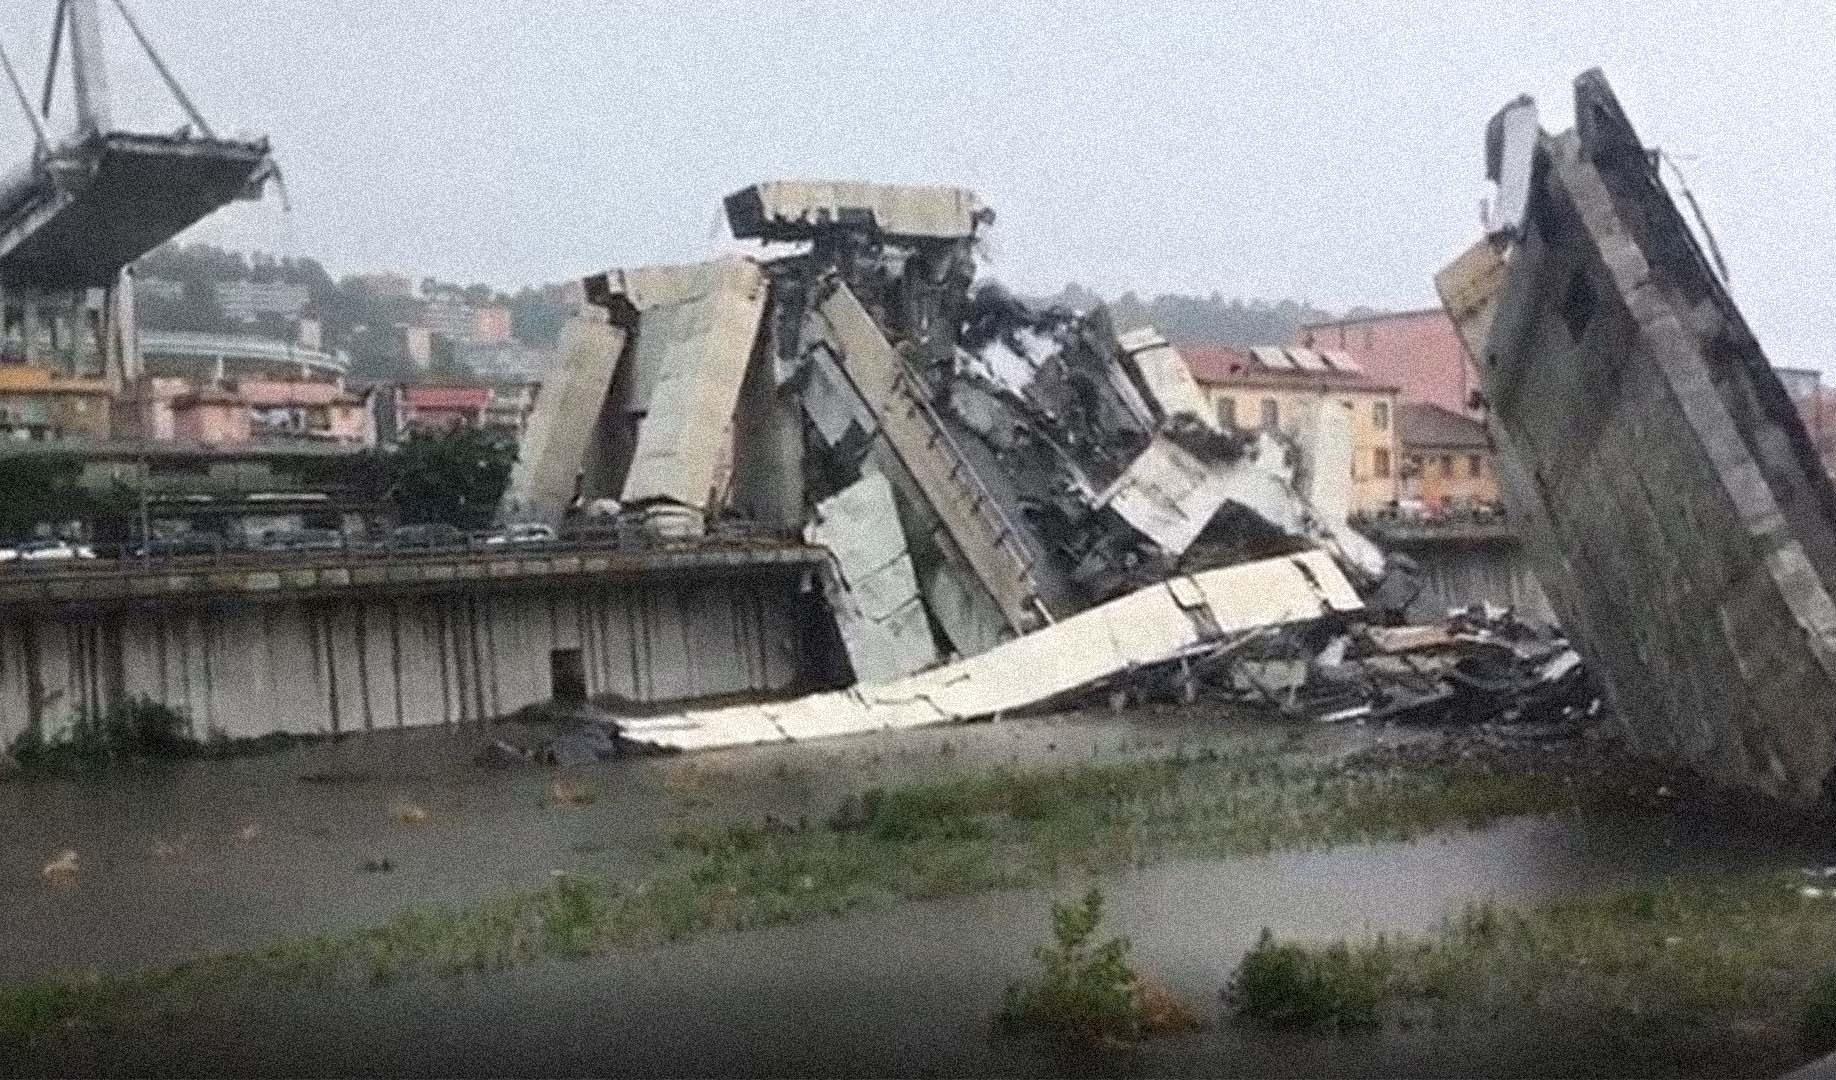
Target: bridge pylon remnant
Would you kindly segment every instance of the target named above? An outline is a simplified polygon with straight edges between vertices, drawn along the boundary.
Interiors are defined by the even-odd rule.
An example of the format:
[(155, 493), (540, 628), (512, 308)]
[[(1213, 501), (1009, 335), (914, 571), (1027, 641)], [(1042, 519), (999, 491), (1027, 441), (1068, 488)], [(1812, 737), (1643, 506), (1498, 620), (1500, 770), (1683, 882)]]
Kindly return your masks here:
[[(277, 175), (266, 137), (222, 138), (215, 133), (158, 53), (123, 0), (111, 3), (186, 117), (185, 125), (163, 134), (122, 130), (112, 123), (99, 0), (58, 0), (41, 95), (31, 100), (20, 72), (0, 42), (0, 63), (16, 101), (29, 119), (34, 137), (29, 159), (0, 177), (0, 351), (6, 361), (35, 363), (74, 375), (102, 375), (118, 388), (140, 374), (135, 338), (130, 264), (232, 200), (259, 198), (268, 179)], [(68, 80), (74, 102), (75, 128), (59, 137), (48, 128), (67, 40)]]

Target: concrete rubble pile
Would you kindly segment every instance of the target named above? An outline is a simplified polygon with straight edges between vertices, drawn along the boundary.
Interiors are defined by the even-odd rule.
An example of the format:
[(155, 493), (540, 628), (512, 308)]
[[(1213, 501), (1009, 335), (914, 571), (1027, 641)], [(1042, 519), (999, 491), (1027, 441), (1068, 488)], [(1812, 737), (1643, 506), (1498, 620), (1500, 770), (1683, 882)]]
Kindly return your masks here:
[[(725, 199), (733, 237), (765, 244), (761, 258), (729, 255), (701, 264), (611, 271), (586, 280), (587, 304), (564, 332), (552, 393), (541, 396), (505, 502), (507, 518), (557, 521), (610, 499), (625, 523), (655, 537), (697, 541), (736, 519), (825, 547), (833, 558), (822, 588), (855, 683), (882, 689), (964, 665), (1143, 595), (1175, 599), (1141, 608), (1170, 625), (1128, 625), (1124, 634), (1167, 648), (1106, 647), (1123, 669), (1163, 663), (1224, 640), (1218, 606), (1198, 583), (1210, 569), (1257, 567), (1291, 585), (1268, 615), (1276, 625), (1364, 602), (1399, 607), (1409, 596), (1411, 575), (1347, 525), (1349, 416), (1330, 405), (1305, 418), (1292, 435), (1221, 428), (1178, 352), (1151, 329), (1117, 334), (1105, 312), (1034, 307), (975, 279), (977, 244), (994, 216), (969, 190), (785, 181), (751, 186)], [(1045, 665), (1035, 701), (1113, 673), (1107, 663)], [(729, 716), (730, 741), (787, 736)]]
[(1594, 673), (1632, 746), (1679, 760), (1718, 780), (1804, 807), (1828, 806), (1836, 781), (1836, 730), (1828, 707), (1836, 696), (1836, 496), (1789, 396), (1657, 173), (1658, 155), (1641, 143), (1602, 74), (1590, 70), (1575, 82), (1575, 130), (1554, 135), (1541, 130), (1534, 101), (1519, 97), (1494, 118), (1486, 134), (1486, 172), (1499, 185), (1486, 236), (1443, 271), (1436, 282), (1483, 381), (1503, 498), (1559, 620)]
[(1264, 706), (1287, 718), (1328, 722), (1432, 723), (1437, 724), (1574, 722), (1592, 719), (1600, 708), (1599, 695), (1578, 654), (1555, 630), (1518, 620), (1510, 610), (1485, 605), (1452, 611), (1442, 623), (1398, 626), (1316, 624), (1244, 644), (1209, 669), (1196, 668), (1181, 675), (1194, 681), (1180, 690), (1189, 699), (1200, 695)]

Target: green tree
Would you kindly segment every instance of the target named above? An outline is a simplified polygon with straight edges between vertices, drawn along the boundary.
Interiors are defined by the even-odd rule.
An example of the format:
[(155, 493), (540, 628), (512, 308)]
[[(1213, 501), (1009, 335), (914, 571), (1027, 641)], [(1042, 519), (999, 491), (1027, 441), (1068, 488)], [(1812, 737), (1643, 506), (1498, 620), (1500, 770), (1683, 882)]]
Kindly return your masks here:
[(404, 523), (444, 522), (466, 530), (489, 525), (506, 486), (516, 455), (515, 442), (494, 432), (472, 427), (460, 427), (438, 432), (413, 432), (387, 455), (385, 465), (393, 498)]

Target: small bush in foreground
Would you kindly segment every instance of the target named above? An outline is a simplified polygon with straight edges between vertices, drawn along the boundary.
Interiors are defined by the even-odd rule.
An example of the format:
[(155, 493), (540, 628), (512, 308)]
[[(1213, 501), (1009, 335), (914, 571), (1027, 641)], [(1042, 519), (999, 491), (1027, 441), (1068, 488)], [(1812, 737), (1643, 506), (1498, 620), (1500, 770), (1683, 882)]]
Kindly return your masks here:
[(97, 766), (115, 758), (174, 759), (198, 756), (205, 748), (191, 733), (191, 725), (183, 713), (143, 695), (114, 701), (99, 713), (85, 712), (65, 731), (49, 737), (36, 725), (20, 733), (8, 748), (8, 754), (25, 770), (53, 769), (72, 765)]
[(1037, 981), (1021, 980), (1009, 985), (996, 1020), (1011, 1030), (1044, 1030), (1094, 1042), (1131, 1043), (1148, 1034), (1198, 1028), (1198, 1019), (1168, 991), (1140, 979), (1127, 963), (1130, 941), (1120, 936), (1093, 947), (1090, 942), (1101, 920), (1102, 893), (1093, 886), (1080, 902), (1053, 905), (1054, 943), (1034, 950), (1045, 971)]
[(1836, 1050), (1836, 970), (1825, 970), (1812, 981), (1800, 1017), (1800, 1042), (1807, 1052), (1821, 1054)]
[(1311, 951), (1298, 945), (1277, 943), (1266, 926), (1256, 946), (1242, 959), (1224, 995), (1235, 1015), (1272, 1027), (1306, 1030), (1346, 1030), (1376, 1025), (1384, 986), (1383, 973), (1370, 955), (1355, 957), (1342, 942), (1323, 951)]

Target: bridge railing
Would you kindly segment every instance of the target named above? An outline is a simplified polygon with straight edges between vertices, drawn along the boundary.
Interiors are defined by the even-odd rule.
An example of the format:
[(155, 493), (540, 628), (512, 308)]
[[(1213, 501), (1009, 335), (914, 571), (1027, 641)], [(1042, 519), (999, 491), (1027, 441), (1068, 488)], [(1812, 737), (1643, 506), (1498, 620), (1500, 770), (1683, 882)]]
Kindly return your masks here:
[(460, 557), (509, 559), (614, 551), (638, 554), (666, 551), (794, 547), (802, 545), (796, 533), (742, 521), (711, 524), (705, 534), (688, 537), (662, 537), (625, 527), (589, 527), (570, 531), (554, 539), (512, 539), (502, 534), (472, 534), (451, 542), (423, 542), (388, 537), (372, 539), (329, 536), (279, 540), (251, 547), (157, 539), (148, 543), (95, 544), (36, 541), (21, 545), (0, 545), (0, 575), (102, 575), (141, 574), (166, 570), (297, 568), (383, 563)]

